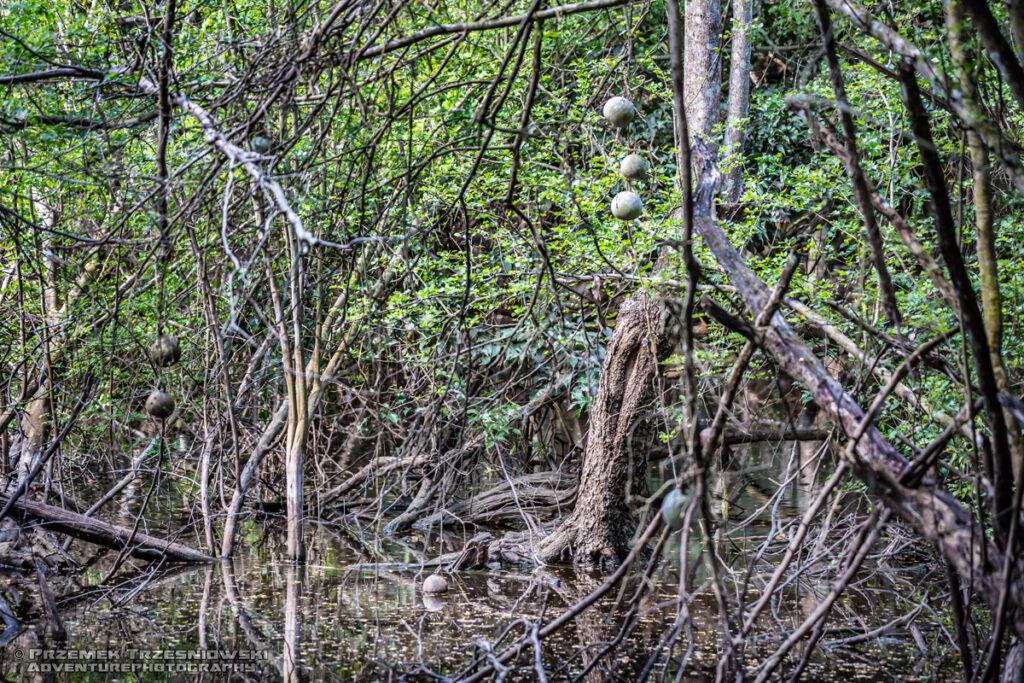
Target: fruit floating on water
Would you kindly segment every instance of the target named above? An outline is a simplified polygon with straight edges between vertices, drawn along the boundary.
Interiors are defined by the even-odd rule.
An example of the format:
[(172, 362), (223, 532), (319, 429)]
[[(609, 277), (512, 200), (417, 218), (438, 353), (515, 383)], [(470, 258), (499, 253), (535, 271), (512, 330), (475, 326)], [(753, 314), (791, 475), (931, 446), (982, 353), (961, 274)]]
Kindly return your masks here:
[(617, 194), (613, 199), (611, 205), (612, 214), (617, 218), (625, 221), (632, 220), (640, 216), (642, 209), (642, 203), (638, 195), (630, 191), (624, 191)]
[(448, 588), (448, 583), (444, 576), (437, 574), (432, 574), (426, 578), (423, 584), (423, 592), (429, 594), (434, 594), (447, 592)]
[(169, 393), (159, 390), (155, 390), (148, 395), (145, 405), (146, 412), (152, 416), (159, 419), (165, 419), (171, 415), (175, 409), (175, 400)]
[(160, 367), (164, 367), (172, 365), (177, 362), (180, 358), (181, 353), (179, 344), (175, 337), (167, 334), (159, 336), (150, 348), (150, 357), (154, 364)]
[(620, 163), (620, 174), (628, 180), (637, 180), (646, 177), (648, 172), (648, 165), (645, 159), (639, 155), (634, 153), (626, 156)]
[(606, 119), (614, 125), (621, 127), (627, 126), (633, 121), (635, 114), (635, 108), (632, 102), (625, 98), (620, 96), (616, 96), (609, 99), (605, 104), (603, 108), (603, 114)]
[(677, 489), (673, 489), (664, 497), (661, 507), (661, 513), (663, 520), (671, 529), (676, 530), (681, 529), (684, 523), (684, 512), (688, 502), (688, 497)]

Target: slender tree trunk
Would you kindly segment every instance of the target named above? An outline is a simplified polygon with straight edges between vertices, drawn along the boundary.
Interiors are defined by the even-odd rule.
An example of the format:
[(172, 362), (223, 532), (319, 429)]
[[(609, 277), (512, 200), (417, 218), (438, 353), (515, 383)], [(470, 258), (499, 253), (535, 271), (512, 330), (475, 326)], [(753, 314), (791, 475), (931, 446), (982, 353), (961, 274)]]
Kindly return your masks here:
[(215, 541), (212, 515), (209, 497), (209, 490), (211, 455), (214, 447), (215, 434), (207, 423), (204, 427), (204, 438), (200, 462), (200, 504), (203, 517), (204, 533), (207, 552), (215, 553)]
[(685, 49), (684, 60), (685, 72), (686, 114), (691, 136), (704, 138), (713, 149), (712, 134), (714, 126), (719, 122), (719, 110), (721, 99), (721, 61), (719, 43), (722, 26), (720, 0), (689, 0), (685, 5)]
[[(228, 507), (223, 532), (221, 556), (225, 558), (230, 557), (233, 551), (238, 519), (247, 493), (257, 478), (263, 459), (285, 428), (292, 415), (292, 401), (286, 399), (276, 409), (242, 471)], [(358, 324), (350, 324), (346, 330), (335, 332), (340, 338), (332, 355), (324, 367), (319, 367), (319, 354), (314, 354), (305, 367), (305, 374), (313, 378), (305, 403), (304, 413), (308, 421), (315, 412), (323, 393), (324, 384), (315, 379), (320, 376), (329, 376), (334, 373), (345, 352), (356, 337), (361, 328)], [(272, 272), (268, 268), (268, 282), (271, 288), (273, 306), (277, 322), (277, 335), (281, 343), (282, 359), (290, 358), (285, 327), (283, 323), (284, 315)], [(331, 305), (321, 329), (325, 335), (333, 333), (339, 315), (346, 309), (349, 289), (345, 288)], [(398, 278), (401, 271), (399, 264), (405, 257), (405, 251), (400, 249), (393, 257), (377, 285), (379, 292), (385, 292)], [(365, 249), (359, 258), (358, 264), (364, 264), (376, 252)], [(286, 362), (284, 371), (286, 386), (291, 386), (290, 378), (293, 374)], [(289, 437), (285, 439), (286, 447), (291, 442)]]
[(859, 162), (859, 154), (856, 142), (856, 131), (837, 54), (830, 12), (824, 0), (813, 0), (831, 80), (838, 104), (839, 116), (845, 140), (846, 150), (851, 162), (847, 165), (855, 196), (863, 218), (870, 248), (871, 261), (877, 274), (879, 293), (889, 322), (897, 326), (901, 324), (901, 317), (897, 305), (895, 289), (889, 272), (882, 238), (870, 199), (870, 189)]
[(998, 397), (998, 391), (981, 310), (959, 248), (946, 181), (942, 171), (942, 162), (932, 138), (930, 121), (922, 102), (916, 74), (909, 65), (900, 63), (900, 78), (911, 130), (915, 137), (924, 172), (926, 184), (932, 199), (931, 211), (940, 251), (961, 304), (960, 308), (964, 333), (968, 335), (979, 392), (984, 403), (992, 444), (992, 455), (986, 458), (989, 462), (987, 466), (994, 490), (992, 498), (994, 526), (1001, 541), (1006, 542), (1014, 521), (1012, 465), (1005, 419)]
[(723, 198), (726, 202), (734, 203), (738, 202), (743, 190), (743, 170), (741, 161), (745, 139), (750, 97), (750, 69), (751, 47), (749, 40), (749, 35), (751, 24), (751, 0), (734, 0), (733, 5), (732, 43), (728, 99), (728, 116), (724, 151), (728, 166), (724, 181)]
[[(305, 435), (297, 435), (288, 449), (286, 456), (286, 491), (288, 554), (291, 561), (300, 562), (305, 560), (305, 548), (303, 538), (303, 527), (304, 505), (303, 493), (304, 479), (304, 448), (302, 442)], [(299, 430), (305, 432), (305, 427), (300, 425)]]
[(303, 562), (306, 556), (303, 535), (304, 501), (303, 497), (304, 477), (304, 452), (309, 416), (306, 407), (307, 398), (305, 376), (301, 369), (306, 367), (303, 359), (302, 310), (300, 289), (304, 276), (302, 257), (297, 243), (297, 236), (289, 234), (291, 261), (290, 277), (292, 322), (291, 359), (285, 362), (285, 374), (290, 376), (288, 382), (289, 398), (289, 416), (286, 445), (285, 471), (286, 477), (287, 543), (289, 559), (295, 562)]
[[(42, 340), (43, 368), (41, 376), (42, 380), (20, 421), (20, 433), (18, 459), (15, 469), (15, 482), (25, 478), (44, 449), (48, 425), (51, 421), (52, 406), (50, 402), (53, 389), (50, 334), (39, 334)], [(62, 312), (59, 308), (59, 296), (56, 283), (56, 265), (51, 247), (53, 238), (47, 235), (41, 243), (37, 240), (35, 245), (38, 252), (40, 280), (42, 323), (46, 330), (57, 327)], [(57, 224), (57, 213), (53, 208), (37, 200), (34, 205), (44, 227), (54, 229)]]
[(285, 568), (286, 574), (285, 617), (282, 657), (282, 680), (286, 683), (298, 683), (302, 682), (300, 615), (305, 569), (301, 566), (290, 566)]
[[(973, 180), (972, 190), (975, 215), (978, 260), (984, 321), (994, 365), (998, 374), (1002, 374), (1005, 385), (1005, 372), (1002, 366), (1001, 356), (1002, 336), (1001, 295), (999, 286), (994, 231), (992, 220), (990, 173), (987, 152), (984, 143), (975, 131), (967, 128), (967, 139), (972, 164)], [(946, 4), (946, 21), (950, 46), (957, 76), (961, 86), (970, 98), (975, 96), (975, 89), (970, 70), (969, 59), (964, 50), (961, 25), (964, 20), (962, 9), (955, 1)]]
[[(999, 392), (1007, 392), (1007, 378), (1002, 356), (1003, 323), (1002, 316), (1002, 302), (995, 245), (996, 236), (993, 220), (990, 167), (987, 148), (978, 133), (968, 127), (966, 133), (972, 168), (972, 192), (975, 211), (975, 224), (982, 313), (992, 366)], [(975, 88), (970, 69), (969, 59), (964, 49), (963, 23), (965, 18), (958, 2), (947, 2), (945, 16), (950, 47), (957, 77), (962, 88), (971, 98), (975, 98)], [(1024, 455), (1021, 445), (1020, 431), (1015, 420), (1007, 417), (1015, 480), (1019, 478)]]
[(273, 414), (270, 423), (265, 427), (260, 439), (254, 449), (241, 473), (227, 510), (223, 533), (221, 549), (221, 558), (230, 558), (233, 551), (238, 519), (247, 493), (258, 475), (260, 466), (264, 457), (280, 434), (286, 423), (289, 410), (288, 402), (284, 401)]

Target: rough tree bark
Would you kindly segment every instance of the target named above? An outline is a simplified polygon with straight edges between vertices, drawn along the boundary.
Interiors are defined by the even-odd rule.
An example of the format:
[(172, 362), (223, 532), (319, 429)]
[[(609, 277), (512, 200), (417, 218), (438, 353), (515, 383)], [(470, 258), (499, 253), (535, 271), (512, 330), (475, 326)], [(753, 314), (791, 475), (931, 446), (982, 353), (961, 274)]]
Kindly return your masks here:
[(652, 397), (656, 368), (678, 341), (678, 335), (662, 329), (666, 303), (640, 292), (627, 300), (620, 309), (613, 336), (607, 348), (596, 398), (592, 408), (586, 449), (576, 505), (559, 529), (541, 541), (538, 550), (539, 559), (546, 562), (573, 561), (583, 564), (615, 565), (628, 551), (635, 527), (628, 495), (643, 492), (646, 457), (641, 451), (632, 449), (632, 444), (643, 440), (646, 430), (642, 424), (644, 415)]
[[(615, 565), (628, 553), (636, 526), (629, 498), (644, 494), (647, 459), (642, 446), (651, 436), (643, 419), (652, 398), (658, 366), (678, 346), (684, 331), (673, 302), (638, 291), (620, 309), (613, 336), (607, 348), (597, 395), (592, 409), (578, 497), (573, 511), (554, 532), (537, 544), (537, 559), (543, 562), (562, 562), (570, 560), (578, 564)], [(679, 76), (684, 82), (685, 116), (676, 116), (676, 144), (682, 150), (690, 133), (708, 139), (718, 119), (721, 91), (718, 41), (721, 28), (721, 15), (718, 0), (693, 0), (686, 5), (686, 38), (685, 71)], [(688, 203), (688, 155), (679, 154), (677, 160), (680, 186)], [(713, 197), (709, 193), (693, 211), (711, 215)], [(678, 40), (681, 29), (670, 22), (674, 55), (682, 51)], [(680, 119), (688, 124), (680, 131)]]
[[(12, 507), (26, 516), (41, 521), (47, 530), (59, 532), (98, 545), (120, 551), (127, 547), (129, 555), (148, 561), (164, 561), (203, 563), (213, 560), (208, 555), (179, 543), (153, 537), (146, 534), (46, 504), (26, 499), (15, 500)], [(9, 502), (10, 496), (0, 492), (0, 507)]]
[(740, 162), (745, 140), (747, 120), (749, 111), (751, 46), (749, 39), (751, 24), (751, 0), (733, 0), (733, 12), (731, 57), (729, 81), (727, 125), (724, 153), (729, 159), (729, 167), (725, 176), (722, 194), (724, 201), (731, 203), (739, 201), (743, 188), (743, 168)]

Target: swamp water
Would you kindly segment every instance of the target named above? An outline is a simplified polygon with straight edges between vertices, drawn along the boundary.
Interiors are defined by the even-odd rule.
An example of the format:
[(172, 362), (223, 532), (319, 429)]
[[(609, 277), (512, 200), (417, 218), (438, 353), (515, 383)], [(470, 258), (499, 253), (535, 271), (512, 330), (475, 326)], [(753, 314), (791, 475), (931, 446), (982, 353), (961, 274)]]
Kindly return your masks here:
[[(77, 576), (78, 591), (57, 591), (57, 601), (68, 635), (67, 645), (55, 645), (42, 620), (30, 622), (0, 650), (0, 675), (13, 681), (279, 680), (288, 661), (295, 661), (305, 679), (350, 681), (431, 680), (456, 676), (508, 632), (496, 651), (522, 635), (538, 617), (546, 624), (601, 584), (605, 577), (558, 568), (460, 572), (449, 576), (450, 592), (439, 596), (424, 595), (419, 588), (430, 571), (365, 568), (367, 562), (412, 563), (461, 547), (461, 540), (416, 532), (380, 547), (376, 558), (367, 558), (355, 527), (339, 525), (311, 528), (308, 543), (311, 561), (302, 569), (283, 562), (283, 523), (263, 516), (246, 524), (235, 561), (182, 570), (150, 572), (114, 586), (97, 586), (112, 558), (106, 557)], [(935, 615), (926, 610), (917, 616), (915, 638), (902, 626), (855, 645), (842, 640), (884, 624), (914, 608), (898, 598), (890, 581), (867, 578), (853, 585), (835, 605), (823, 642), (804, 674), (805, 680), (916, 680), (922, 660), (918, 637), (929, 642), (929, 660), (951, 648)], [(751, 519), (747, 525), (718, 539), (721, 554), (740, 582), (754, 548), (796, 516), (826, 476), (821, 473), (790, 476), (778, 460), (798, 446), (786, 443), (768, 448), (745, 447), (741, 468), (714, 487), (729, 503), (719, 507), (731, 520)], [(665, 545), (668, 569), (654, 574), (656, 585), (641, 605), (639, 625), (584, 680), (635, 680), (675, 617), (678, 582), (679, 533)], [(634, 576), (621, 594), (618, 588), (544, 642), (542, 659), (548, 680), (572, 680), (618, 634), (637, 580)], [(814, 585), (805, 578), (785, 587), (782, 599), (763, 613), (746, 661), (753, 667), (820, 603), (832, 577), (825, 562)], [(713, 679), (718, 628), (717, 607), (708, 589), (692, 603), (696, 646), (683, 680)], [(921, 584), (921, 596), (941, 574), (939, 566), (892, 567), (884, 576), (897, 583), (911, 581)], [(700, 535), (695, 529), (688, 553), (693, 588), (704, 583)], [(507, 680), (536, 680), (530, 648)], [(760, 564), (762, 577), (780, 557), (787, 541), (780, 535)], [(789, 478), (785, 494), (766, 507), (765, 495)], [(46, 664), (76, 665), (75, 673), (46, 674)], [(188, 512), (178, 510), (168, 516), (171, 527), (188, 521)], [(674, 647), (677, 657), (688, 647), (682, 636)], [(757, 599), (756, 582), (748, 593), (748, 603)], [(665, 672), (655, 666), (654, 677), (659, 680)], [(67, 648), (48, 655), (40, 649)], [(948, 661), (942, 670), (956, 671)]]

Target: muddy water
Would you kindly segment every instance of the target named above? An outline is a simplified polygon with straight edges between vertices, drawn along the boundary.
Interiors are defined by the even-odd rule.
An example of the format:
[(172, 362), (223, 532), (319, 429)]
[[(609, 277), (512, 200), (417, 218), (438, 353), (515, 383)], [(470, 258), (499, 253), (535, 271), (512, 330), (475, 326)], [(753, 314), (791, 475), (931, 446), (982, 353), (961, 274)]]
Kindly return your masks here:
[[(48, 680), (39, 669), (75, 663), (78, 672), (56, 674), (56, 680), (278, 680), (293, 666), (308, 680), (370, 681), (452, 679), (508, 632), (503, 643), (518, 637), (538, 617), (546, 623), (600, 584), (604, 577), (563, 569), (462, 572), (450, 577), (451, 591), (439, 597), (424, 595), (420, 589), (426, 571), (352, 568), (368, 561), (355, 528), (319, 527), (310, 531), (311, 563), (300, 569), (281, 561), (283, 529), (278, 519), (247, 522), (244, 545), (235, 561), (174, 573), (151, 573), (113, 588), (94, 585), (105, 575), (104, 559), (81, 573), (78, 591), (58, 590), (58, 602), (69, 637), (65, 648), (49, 655), (38, 651), (56, 646), (40, 621), (32, 622), (0, 652), (0, 674), (16, 681)], [(842, 640), (882, 624), (912, 608), (895, 597), (894, 586), (917, 580), (922, 600), (936, 571), (912, 565), (892, 569), (892, 581), (864, 581), (837, 603), (823, 641), (833, 643), (812, 657), (805, 679), (903, 680), (935, 670), (922, 668), (922, 654), (910, 633), (901, 627), (864, 643), (844, 645)], [(740, 581), (752, 560), (752, 551), (783, 522), (797, 515), (823, 479), (823, 472), (797, 474), (800, 456), (794, 443), (770, 448), (748, 448), (737, 470), (714, 485), (719, 497), (716, 509), (729, 529), (746, 519), (744, 528), (718, 535), (722, 556)], [(636, 680), (650, 653), (673, 622), (678, 581), (678, 533), (666, 544), (666, 570), (655, 575), (657, 586), (642, 605), (640, 622), (612, 657), (605, 658), (585, 680)], [(545, 643), (542, 661), (548, 680), (571, 680), (618, 634), (635, 578), (622, 598), (616, 591)], [(782, 599), (764, 614), (746, 663), (753, 667), (819, 604), (832, 576), (825, 560), (820, 570), (785, 588)], [(707, 591), (693, 603), (696, 647), (684, 680), (713, 677), (718, 623), (713, 600)], [(459, 541), (416, 534), (378, 548), (377, 560), (414, 563), (453, 548)], [(937, 654), (950, 649), (936, 620), (925, 609), (915, 622), (920, 637), (950, 673), (955, 664)], [(786, 540), (780, 536), (752, 571), (765, 574), (780, 555)], [(704, 581), (697, 533), (688, 552), (695, 587)], [(763, 509), (766, 494), (788, 478), (790, 488), (779, 504)], [(507, 680), (536, 680), (531, 658)], [(168, 525), (180, 524), (190, 511), (175, 510)], [(681, 641), (674, 652), (680, 657), (686, 645)]]

